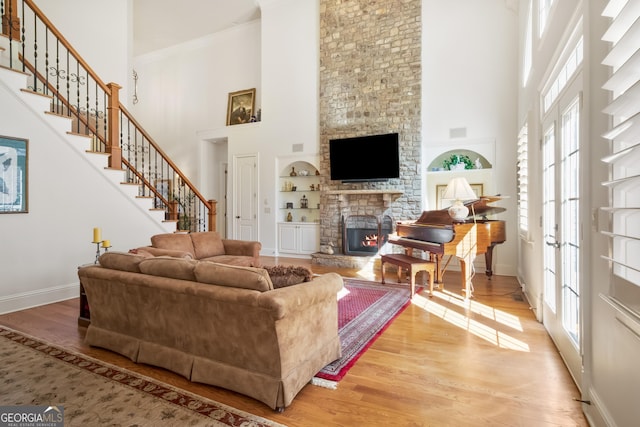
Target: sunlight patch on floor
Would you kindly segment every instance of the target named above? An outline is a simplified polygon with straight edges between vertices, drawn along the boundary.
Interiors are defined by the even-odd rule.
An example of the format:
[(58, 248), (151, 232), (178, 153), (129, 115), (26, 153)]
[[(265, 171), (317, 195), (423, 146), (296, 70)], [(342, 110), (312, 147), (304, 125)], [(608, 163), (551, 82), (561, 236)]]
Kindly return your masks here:
[(435, 297), (441, 298), (450, 304), (452, 304), (480, 315), (484, 317), (498, 322), (504, 325), (521, 332), (524, 330), (518, 317), (478, 302), (476, 300), (464, 299), (459, 295), (458, 295), (445, 290), (441, 292), (434, 292)]
[(347, 286), (343, 286), (341, 290), (338, 292), (337, 296), (337, 300), (339, 300), (348, 295), (351, 292), (345, 287)]
[(357, 277), (366, 280), (377, 281), (376, 276), (374, 272), (375, 268), (374, 267), (375, 260), (372, 256), (369, 261), (361, 269), (357, 271)]
[[(459, 297), (434, 290), (433, 298), (426, 297), (419, 294), (414, 295), (412, 303), (428, 312), (501, 348), (526, 352), (530, 351), (528, 344), (504, 332), (472, 318), (456, 310), (456, 308), (479, 314), (486, 318), (517, 331), (522, 331), (521, 324), (516, 317), (487, 306), (476, 301), (464, 300)], [(507, 322), (498, 320), (506, 320)]]

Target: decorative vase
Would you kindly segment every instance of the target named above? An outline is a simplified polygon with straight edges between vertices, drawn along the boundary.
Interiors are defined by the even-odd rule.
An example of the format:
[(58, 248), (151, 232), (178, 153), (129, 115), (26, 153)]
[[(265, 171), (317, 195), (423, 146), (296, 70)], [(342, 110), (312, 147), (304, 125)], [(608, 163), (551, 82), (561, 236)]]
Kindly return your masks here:
[(291, 168), (290, 176), (297, 176), (297, 174), (294, 167)]

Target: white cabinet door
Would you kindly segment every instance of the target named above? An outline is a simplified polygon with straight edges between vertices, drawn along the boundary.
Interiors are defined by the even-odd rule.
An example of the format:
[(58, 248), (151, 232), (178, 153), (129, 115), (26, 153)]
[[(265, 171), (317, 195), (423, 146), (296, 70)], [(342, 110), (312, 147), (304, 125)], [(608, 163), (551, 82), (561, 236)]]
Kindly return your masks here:
[(278, 230), (279, 252), (288, 253), (297, 253), (298, 249), (298, 241), (297, 234), (298, 236), (297, 226), (293, 224), (287, 223), (282, 223), (278, 225)]
[(317, 252), (319, 247), (319, 225), (315, 223), (278, 223), (278, 249), (279, 253), (293, 254), (298, 255), (308, 255)]
[(319, 233), (319, 229), (318, 225), (314, 224), (305, 224), (299, 226), (298, 232), (299, 242), (299, 252), (305, 254), (309, 254), (314, 253), (318, 251)]

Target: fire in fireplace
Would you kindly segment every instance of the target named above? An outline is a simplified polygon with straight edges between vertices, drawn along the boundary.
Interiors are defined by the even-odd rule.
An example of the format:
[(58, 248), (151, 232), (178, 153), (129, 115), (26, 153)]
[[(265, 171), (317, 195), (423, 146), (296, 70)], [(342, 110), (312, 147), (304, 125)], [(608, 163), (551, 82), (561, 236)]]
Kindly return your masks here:
[(393, 221), (390, 216), (384, 215), (380, 220), (377, 216), (371, 215), (351, 215), (343, 218), (343, 232), (342, 247), (344, 255), (369, 256), (376, 254), (388, 240), (388, 235), (393, 232)]

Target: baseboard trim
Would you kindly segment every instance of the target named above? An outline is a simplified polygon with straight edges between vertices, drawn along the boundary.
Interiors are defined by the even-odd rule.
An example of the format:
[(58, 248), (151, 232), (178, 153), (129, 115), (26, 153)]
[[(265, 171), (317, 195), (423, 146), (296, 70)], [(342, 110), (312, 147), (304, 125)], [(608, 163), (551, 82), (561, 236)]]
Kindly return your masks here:
[(39, 306), (79, 297), (79, 286), (77, 282), (72, 284), (64, 285), (15, 294), (6, 296), (0, 297), (0, 314), (4, 314), (27, 309)]
[(603, 426), (616, 427), (617, 425), (609, 413), (606, 407), (593, 387), (589, 387), (589, 398), (591, 402), (591, 405), (583, 405), (585, 416), (591, 426)]

